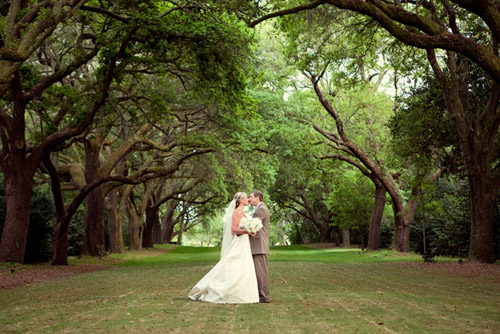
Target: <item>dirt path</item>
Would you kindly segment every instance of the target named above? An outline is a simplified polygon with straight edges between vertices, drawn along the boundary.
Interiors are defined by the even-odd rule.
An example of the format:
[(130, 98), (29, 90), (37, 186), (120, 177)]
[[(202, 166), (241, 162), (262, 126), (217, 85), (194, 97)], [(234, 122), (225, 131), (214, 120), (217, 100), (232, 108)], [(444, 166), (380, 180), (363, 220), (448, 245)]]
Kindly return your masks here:
[(58, 279), (84, 273), (103, 270), (111, 268), (109, 264), (86, 264), (66, 266), (52, 266), (49, 264), (43, 264), (39, 265), (21, 265), (13, 267), (9, 266), (0, 266), (0, 290), (4, 290), (35, 283)]
[[(112, 268), (112, 264), (121, 262), (123, 261), (105, 256), (103, 263), (95, 264), (82, 264), (63, 266), (52, 266), (48, 263), (31, 265), (20, 265), (12, 266), (0, 265), (0, 290), (4, 290), (36, 283), (63, 278), (84, 273), (104, 270)], [(153, 256), (157, 256), (169, 251), (168, 249), (147, 249), (147, 250), (127, 252), (132, 256), (142, 257)]]

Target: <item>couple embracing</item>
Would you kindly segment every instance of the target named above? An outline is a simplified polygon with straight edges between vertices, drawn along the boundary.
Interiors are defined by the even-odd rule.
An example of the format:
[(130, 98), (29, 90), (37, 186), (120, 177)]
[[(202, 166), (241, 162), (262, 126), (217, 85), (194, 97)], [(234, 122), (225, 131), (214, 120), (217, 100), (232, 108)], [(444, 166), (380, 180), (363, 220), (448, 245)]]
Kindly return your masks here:
[[(269, 281), (268, 266), (269, 244), (269, 227), (270, 213), (263, 201), (263, 193), (257, 190), (252, 192), (248, 198), (245, 192), (237, 192), (228, 207), (224, 216), (224, 229), (220, 261), (194, 286), (188, 296), (190, 299), (216, 303), (269, 303)], [(240, 222), (247, 219), (244, 214), (243, 209), (248, 203), (256, 208), (253, 217), (261, 219), (262, 229), (256, 233), (248, 232), (240, 228)]]

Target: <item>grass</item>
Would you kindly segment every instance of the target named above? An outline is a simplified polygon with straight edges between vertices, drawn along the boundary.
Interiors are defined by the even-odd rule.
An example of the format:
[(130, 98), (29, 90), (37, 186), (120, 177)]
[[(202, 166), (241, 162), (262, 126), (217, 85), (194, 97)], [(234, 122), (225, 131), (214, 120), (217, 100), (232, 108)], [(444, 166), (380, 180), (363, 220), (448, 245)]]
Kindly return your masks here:
[(191, 288), (218, 260), (220, 250), (216, 248), (177, 247), (169, 245), (166, 253), (149, 257), (145, 252), (132, 252), (114, 257), (123, 261), (109, 270), (84, 274), (9, 290), (0, 291), (0, 333), (281, 333), (500, 333), (500, 285), (498, 279), (485, 277), (467, 277), (438, 269), (433, 265), (412, 264), (407, 262), (423, 262), (418, 255), (402, 256), (391, 251), (364, 252), (354, 249), (350, 250), (330, 249), (319, 250), (301, 246), (273, 248), (270, 258), (271, 290), (272, 304), (220, 305), (189, 301), (186, 296)]

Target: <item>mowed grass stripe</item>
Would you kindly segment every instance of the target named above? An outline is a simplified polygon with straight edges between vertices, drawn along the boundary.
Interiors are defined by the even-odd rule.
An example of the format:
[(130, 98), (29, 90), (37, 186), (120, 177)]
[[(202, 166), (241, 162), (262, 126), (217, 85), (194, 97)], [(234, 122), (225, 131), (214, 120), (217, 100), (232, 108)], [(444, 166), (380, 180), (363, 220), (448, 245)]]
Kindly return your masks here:
[[(422, 273), (410, 268), (405, 268), (403, 276), (392, 275), (390, 279), (379, 272), (372, 272), (371, 279), (363, 284), (359, 284), (359, 277), (369, 268), (374, 266), (365, 265), (357, 268), (350, 268), (351, 275), (343, 275), (345, 284), (348, 288), (340, 290), (339, 295), (346, 290), (348, 295), (340, 302), (346, 305), (351, 301), (355, 305), (363, 305), (368, 300), (377, 307), (369, 307), (369, 309), (380, 308), (391, 309), (395, 312), (412, 315), (403, 321), (409, 329), (413, 318), (418, 323), (424, 323), (431, 318), (430, 324), (443, 321), (450, 323), (458, 320), (461, 325), (468, 316), (468, 312), (475, 309), (464, 308), (466, 313), (456, 311), (455, 305), (461, 305), (464, 301), (470, 305), (477, 304), (481, 310), (482, 314), (494, 320), (489, 323), (491, 329), (492, 326), (498, 327), (499, 322), (498, 311), (498, 299), (480, 299), (476, 296), (469, 296), (474, 303), (470, 302), (463, 294), (452, 298), (446, 292), (449, 284), (459, 289), (470, 284), (472, 280), (452, 278), (448, 283), (448, 276), (442, 276), (439, 285), (443, 288), (441, 292), (435, 291), (422, 291), (420, 282)], [(376, 268), (386, 271), (392, 265), (377, 265)], [(478, 316), (478, 321), (473, 326), (482, 327), (481, 320)], [(382, 279), (386, 284), (378, 283)], [(337, 274), (341, 271), (336, 270)], [(346, 274), (347, 270), (342, 272)]]
[[(280, 261), (270, 261), (272, 304), (221, 305), (189, 301), (187, 295), (192, 286), (212, 268), (219, 256), (219, 249), (184, 249), (180, 247), (158, 256), (148, 257), (135, 253), (123, 255), (125, 263), (111, 270), (95, 272), (0, 292), (0, 332), (5, 333), (183, 333), (433, 333), (500, 333), (500, 286), (497, 280), (486, 280), (481, 277), (466, 277), (427, 267), (378, 262), (385, 259), (391, 262), (401, 257), (397, 254), (385, 251), (371, 254), (349, 251), (338, 252), (310, 250), (299, 247), (289, 249), (279, 248)], [(300, 262), (292, 257), (295, 251), (301, 259), (306, 252), (308, 261)]]
[[(373, 275), (372, 285), (381, 287), (392, 286), (392, 292), (409, 300), (420, 300), (441, 303), (444, 301), (451, 303), (461, 304), (468, 301), (473, 304), (496, 303), (499, 299), (499, 290), (490, 288), (496, 284), (490, 281), (483, 281), (479, 278), (465, 278), (450, 276), (443, 273), (428, 271), (424, 271), (414, 268), (387, 264), (388, 269), (392, 274), (391, 276), (385, 275)], [(408, 282), (412, 282), (411, 288), (408, 288)], [(369, 269), (369, 264), (364, 268)], [(400, 276), (394, 279), (393, 276)]]

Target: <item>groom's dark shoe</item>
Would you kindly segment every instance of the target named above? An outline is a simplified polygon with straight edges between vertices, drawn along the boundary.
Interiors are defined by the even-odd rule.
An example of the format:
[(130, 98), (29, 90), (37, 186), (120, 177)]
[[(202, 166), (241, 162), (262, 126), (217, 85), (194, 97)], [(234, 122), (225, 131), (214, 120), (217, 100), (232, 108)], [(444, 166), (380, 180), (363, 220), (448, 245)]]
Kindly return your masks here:
[(270, 303), (270, 300), (262, 300), (262, 299), (258, 302), (261, 303)]

